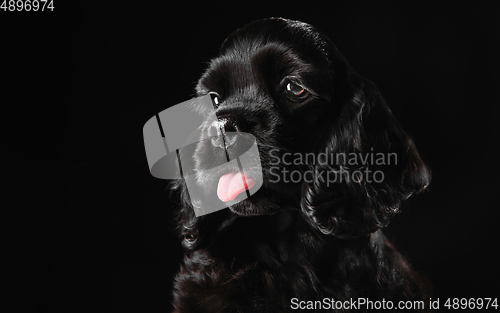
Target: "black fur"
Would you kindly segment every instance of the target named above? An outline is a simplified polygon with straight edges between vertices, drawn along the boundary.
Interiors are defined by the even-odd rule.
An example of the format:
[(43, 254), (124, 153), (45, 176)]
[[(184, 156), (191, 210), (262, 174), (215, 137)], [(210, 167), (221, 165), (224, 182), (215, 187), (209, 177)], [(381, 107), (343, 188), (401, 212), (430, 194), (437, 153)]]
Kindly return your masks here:
[[(174, 305), (177, 312), (290, 312), (292, 297), (306, 302), (331, 298), (342, 301), (361, 297), (376, 300), (428, 300), (428, 290), (424, 280), (411, 270), (407, 261), (386, 239), (380, 229), (386, 227), (402, 201), (426, 188), (430, 181), (430, 173), (420, 158), (413, 143), (392, 114), (374, 84), (357, 74), (329, 39), (310, 25), (301, 22), (274, 18), (254, 22), (238, 30), (228, 37), (221, 47), (220, 56), (213, 60), (197, 85), (198, 96), (216, 91), (222, 101), (216, 112), (218, 116), (232, 116), (238, 128), (255, 136), (259, 147), (264, 180), (263, 186), (255, 195), (231, 208), (196, 218), (183, 181), (172, 181), (173, 194), (181, 200), (178, 215), (179, 231), (187, 255), (175, 281)], [(371, 171), (380, 170), (386, 179), (379, 183), (353, 180), (331, 183), (317, 179), (312, 182), (274, 182), (271, 164), (288, 152), (321, 154), (356, 153), (396, 153), (398, 163), (390, 165), (370, 165)], [(334, 172), (362, 170), (367, 166), (333, 162), (286, 165), (282, 163), (273, 166), (290, 171)], [(307, 99), (291, 99), (282, 92), (289, 81), (297, 82), (311, 93)], [(208, 177), (204, 183), (211, 186), (218, 177)], [(203, 167), (202, 156), (196, 155), (199, 167)], [(206, 146), (204, 152), (213, 148)]]

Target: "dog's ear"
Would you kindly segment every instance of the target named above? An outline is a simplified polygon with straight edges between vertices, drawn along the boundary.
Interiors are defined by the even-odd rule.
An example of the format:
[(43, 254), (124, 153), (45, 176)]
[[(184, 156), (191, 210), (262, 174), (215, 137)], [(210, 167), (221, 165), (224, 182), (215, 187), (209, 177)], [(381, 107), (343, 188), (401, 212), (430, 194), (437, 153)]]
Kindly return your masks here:
[(324, 233), (343, 238), (355, 237), (371, 233), (388, 225), (391, 217), (398, 212), (402, 201), (426, 188), (430, 182), (430, 171), (421, 159), (411, 138), (407, 135), (391, 112), (375, 85), (352, 70), (346, 62), (341, 62), (341, 71), (337, 71), (337, 83), (334, 93), (336, 111), (329, 127), (326, 141), (316, 154), (324, 153), (323, 161), (311, 166), (315, 179), (311, 182), (304, 182), (302, 189), (302, 209), (312, 223)]

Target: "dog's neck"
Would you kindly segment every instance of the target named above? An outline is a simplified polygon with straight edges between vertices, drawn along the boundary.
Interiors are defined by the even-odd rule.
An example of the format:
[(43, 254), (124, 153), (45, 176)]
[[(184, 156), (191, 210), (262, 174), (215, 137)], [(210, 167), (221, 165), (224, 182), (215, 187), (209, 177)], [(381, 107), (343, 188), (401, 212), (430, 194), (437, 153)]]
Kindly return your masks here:
[[(230, 229), (241, 227), (241, 225), (252, 224), (256, 226), (254, 229), (260, 232), (266, 232), (271, 233), (275, 236), (288, 231), (298, 223), (303, 224), (303, 218), (298, 218), (301, 213), (296, 210), (288, 210), (284, 209), (277, 213), (272, 215), (250, 216), (242, 216), (231, 212), (229, 216), (219, 227), (217, 231), (218, 233), (227, 231)], [(264, 229), (264, 224), (271, 226), (269, 229)]]
[(308, 224), (299, 210), (283, 210), (274, 215), (252, 216), (240, 216), (233, 213), (223, 222), (214, 236), (210, 240), (210, 250), (216, 254), (230, 255), (236, 260), (271, 262), (295, 262), (302, 263), (311, 261), (322, 255), (339, 253), (340, 250), (351, 245), (369, 244), (370, 240), (369, 235), (365, 238), (359, 238), (351, 240), (343, 240), (322, 234), (319, 230)]

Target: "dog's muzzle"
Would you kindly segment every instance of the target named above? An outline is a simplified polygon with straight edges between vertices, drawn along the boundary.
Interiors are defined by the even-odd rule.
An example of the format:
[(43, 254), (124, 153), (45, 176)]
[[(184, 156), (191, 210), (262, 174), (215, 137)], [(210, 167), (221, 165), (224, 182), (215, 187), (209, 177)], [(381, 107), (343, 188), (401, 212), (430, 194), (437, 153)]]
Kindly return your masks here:
[[(211, 213), (223, 209), (248, 198), (261, 188), (263, 182), (259, 151), (255, 137), (248, 133), (240, 132), (234, 118), (225, 116), (220, 118), (216, 117), (214, 104), (210, 94), (177, 104), (157, 114), (146, 122), (143, 129), (143, 134), (146, 153), (151, 174), (155, 177), (163, 179), (184, 179), (195, 214), (199, 216)], [(213, 148), (214, 155), (200, 155), (198, 150), (200, 146), (209, 143)], [(202, 169), (198, 168), (195, 159), (195, 154), (200, 158), (210, 158), (209, 166)], [(220, 178), (207, 180), (202, 179), (209, 176)], [(213, 181), (218, 183), (203, 184), (199, 182)]]

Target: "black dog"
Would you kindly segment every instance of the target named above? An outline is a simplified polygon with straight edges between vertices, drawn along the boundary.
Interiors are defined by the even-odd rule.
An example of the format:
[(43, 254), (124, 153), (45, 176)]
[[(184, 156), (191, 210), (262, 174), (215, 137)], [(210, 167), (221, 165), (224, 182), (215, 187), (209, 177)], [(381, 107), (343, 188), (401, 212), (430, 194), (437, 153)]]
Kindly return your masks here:
[[(226, 39), (221, 48), (219, 57), (213, 60), (197, 84), (197, 95), (212, 94), (218, 106), (216, 110), (223, 132), (236, 131), (250, 133), (256, 138), (262, 166), (263, 185), (255, 194), (227, 209), (196, 218), (184, 181), (180, 180), (172, 183), (173, 192), (182, 200), (178, 214), (180, 234), (186, 251), (184, 263), (175, 280), (174, 305), (176, 312), (286, 312), (304, 309), (308, 311), (369, 311), (380, 306), (374, 301), (392, 301), (392, 306), (386, 303), (385, 307), (398, 311), (399, 301), (422, 300), (428, 297), (427, 284), (409, 266), (406, 260), (387, 240), (381, 231), (399, 209), (401, 201), (426, 188), (430, 181), (430, 173), (418, 154), (413, 142), (403, 130), (387, 106), (374, 84), (357, 74), (327, 37), (308, 24), (279, 18), (271, 18), (254, 22), (236, 31)], [(194, 157), (198, 171), (203, 171), (205, 159), (218, 147), (203, 140)], [(214, 186), (221, 177), (198, 176), (200, 186)], [(365, 305), (360, 297), (372, 302)]]

